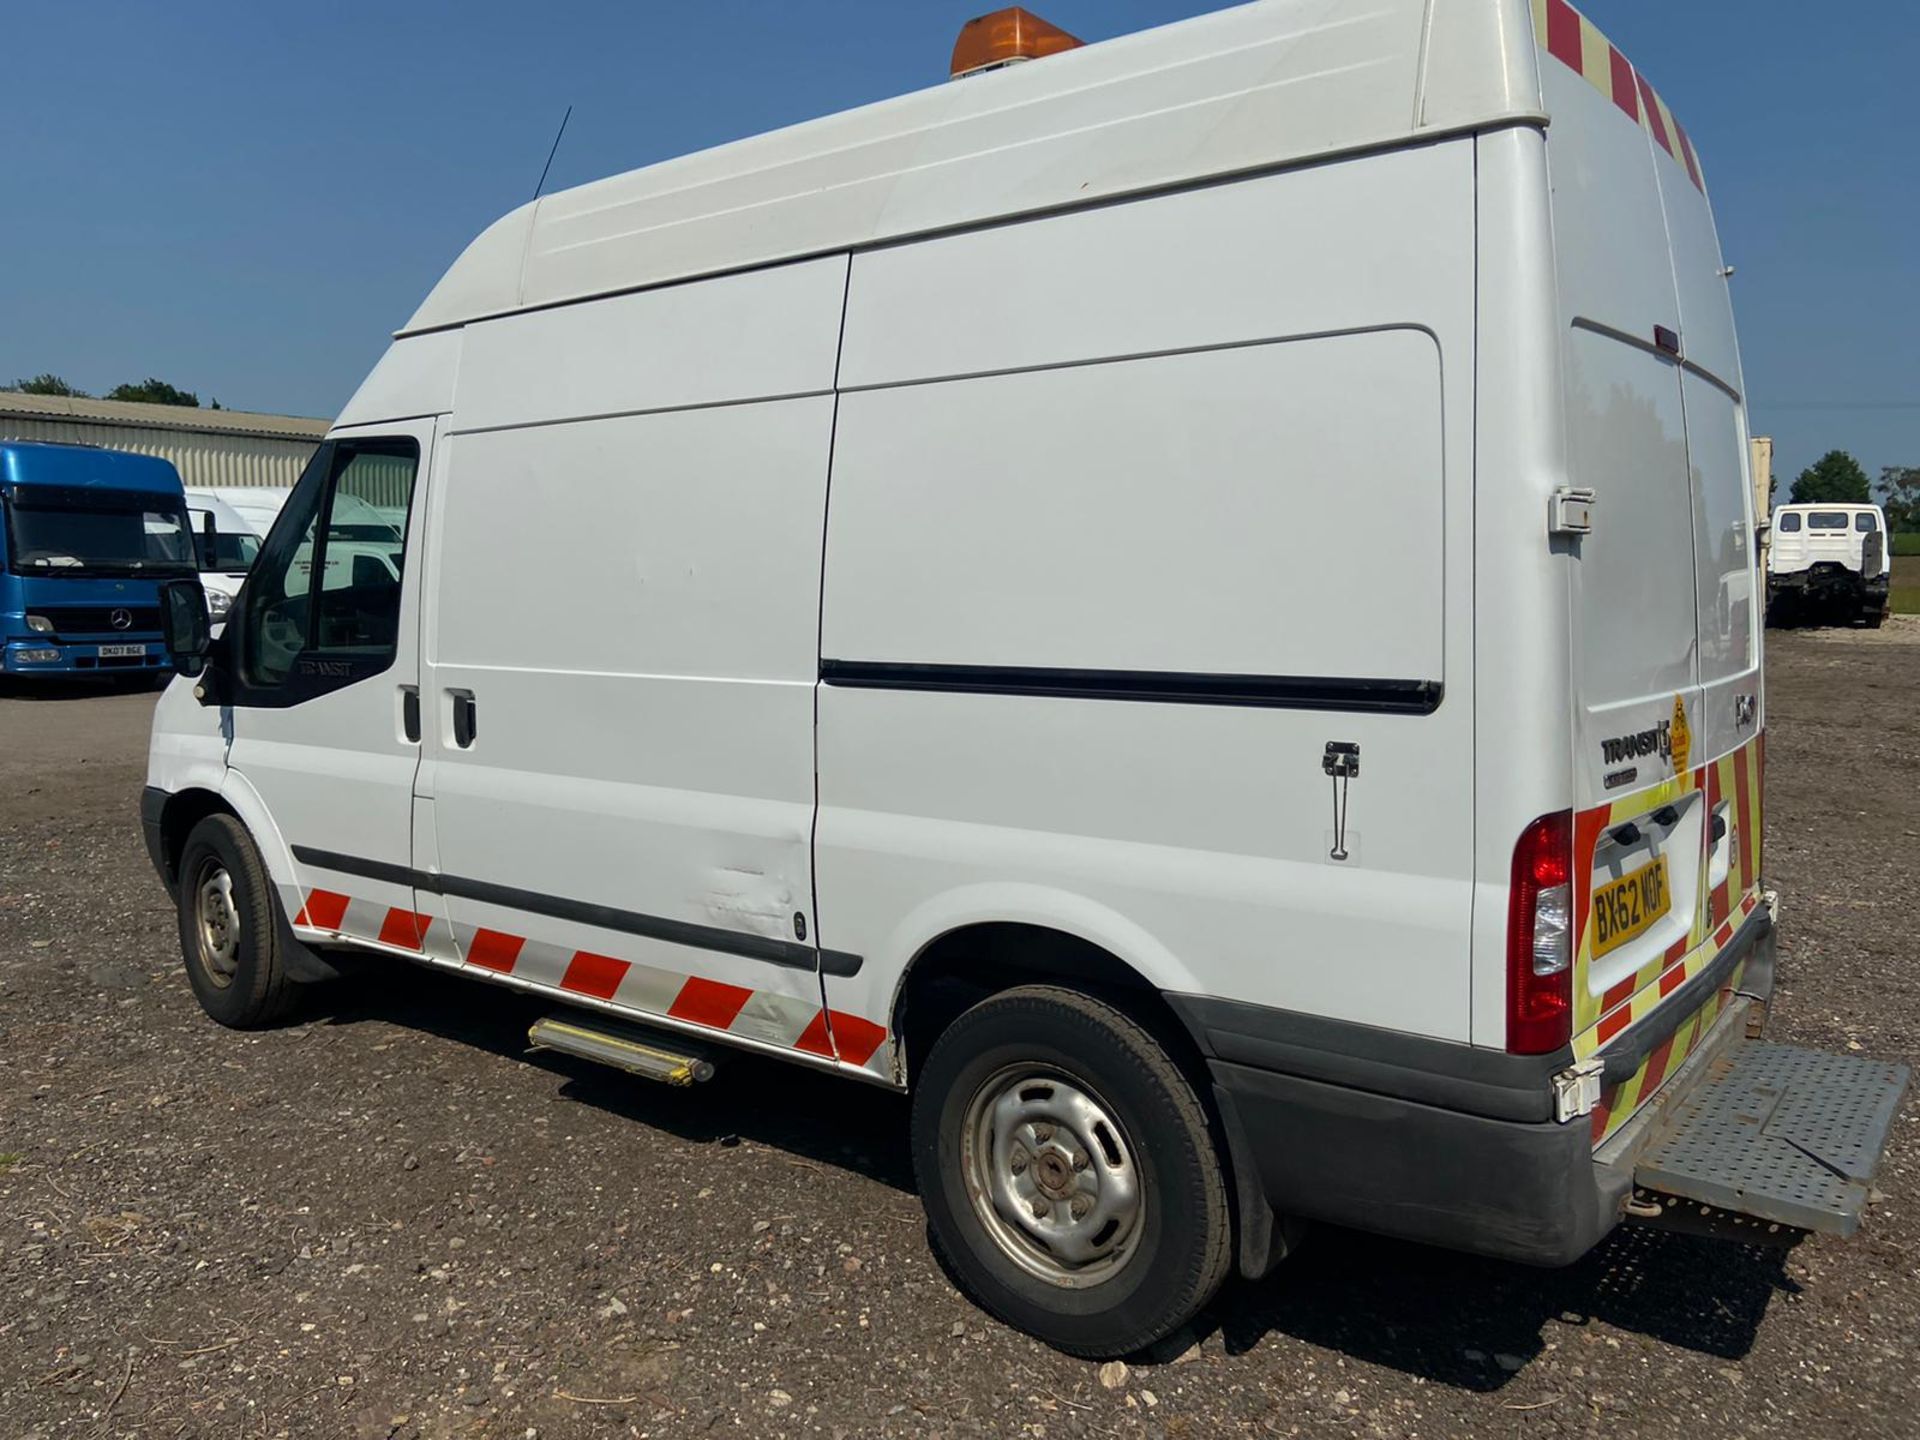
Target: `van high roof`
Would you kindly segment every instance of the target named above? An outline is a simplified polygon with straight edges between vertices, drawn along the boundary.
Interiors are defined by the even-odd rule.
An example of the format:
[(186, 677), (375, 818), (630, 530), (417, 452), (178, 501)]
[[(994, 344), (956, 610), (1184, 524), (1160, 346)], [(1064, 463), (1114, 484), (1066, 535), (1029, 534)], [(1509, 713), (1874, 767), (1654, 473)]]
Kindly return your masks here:
[[(447, 272), (400, 334), (445, 328), (496, 315), (887, 241), (1501, 123), (1544, 121), (1530, 0), (1379, 0), (1364, 7), (1331, 6), (1322, 0), (1265, 0), (948, 83), (548, 195), (516, 210), (485, 230)], [(1571, 17), (1576, 31), (1592, 29), (1560, 0), (1548, 0), (1547, 32)]]

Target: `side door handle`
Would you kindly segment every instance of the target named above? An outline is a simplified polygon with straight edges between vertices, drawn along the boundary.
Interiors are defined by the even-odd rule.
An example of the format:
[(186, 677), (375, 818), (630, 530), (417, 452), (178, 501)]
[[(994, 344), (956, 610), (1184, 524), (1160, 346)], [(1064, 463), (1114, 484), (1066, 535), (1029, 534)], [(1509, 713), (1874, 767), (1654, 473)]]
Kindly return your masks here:
[(402, 685), (400, 689), (403, 734), (408, 742), (418, 744), (422, 737), (421, 705), (418, 686)]
[(459, 748), (471, 748), (477, 734), (477, 717), (475, 699), (472, 691), (461, 689), (450, 689), (448, 693), (452, 702), (452, 724), (454, 744)]

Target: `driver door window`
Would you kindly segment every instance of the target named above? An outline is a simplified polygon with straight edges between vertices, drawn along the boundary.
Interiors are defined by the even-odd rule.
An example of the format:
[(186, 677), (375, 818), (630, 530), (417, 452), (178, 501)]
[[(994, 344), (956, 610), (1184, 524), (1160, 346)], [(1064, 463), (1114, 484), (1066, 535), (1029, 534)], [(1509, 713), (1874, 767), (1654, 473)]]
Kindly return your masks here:
[(238, 673), (246, 690), (282, 692), (290, 704), (381, 673), (393, 664), (397, 646), (409, 513), (420, 453), (412, 439), (338, 440), (322, 446), (308, 466), (251, 571), (238, 639)]

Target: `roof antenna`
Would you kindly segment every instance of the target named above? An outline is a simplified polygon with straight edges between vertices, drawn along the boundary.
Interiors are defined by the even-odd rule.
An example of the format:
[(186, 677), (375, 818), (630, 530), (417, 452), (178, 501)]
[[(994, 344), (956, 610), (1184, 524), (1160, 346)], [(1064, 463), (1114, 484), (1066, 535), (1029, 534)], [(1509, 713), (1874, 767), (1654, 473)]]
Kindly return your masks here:
[(554, 140), (534, 193), (533, 199), (537, 201), (543, 190), (552, 162), (565, 131), (573, 107), (569, 104)]

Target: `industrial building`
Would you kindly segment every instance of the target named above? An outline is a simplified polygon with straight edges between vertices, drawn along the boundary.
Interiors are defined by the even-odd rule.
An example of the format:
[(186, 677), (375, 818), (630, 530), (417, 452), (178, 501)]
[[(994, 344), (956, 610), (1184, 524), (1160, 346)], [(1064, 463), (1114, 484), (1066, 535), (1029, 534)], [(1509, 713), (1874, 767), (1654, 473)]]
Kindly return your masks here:
[(88, 444), (159, 457), (172, 462), (188, 487), (237, 486), (291, 487), (329, 427), (331, 421), (230, 410), (0, 391), (0, 439)]

